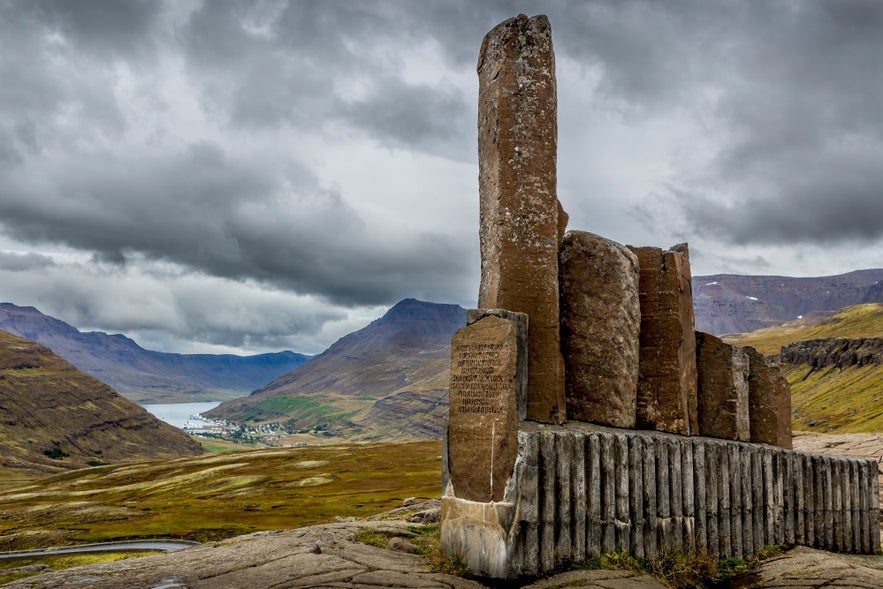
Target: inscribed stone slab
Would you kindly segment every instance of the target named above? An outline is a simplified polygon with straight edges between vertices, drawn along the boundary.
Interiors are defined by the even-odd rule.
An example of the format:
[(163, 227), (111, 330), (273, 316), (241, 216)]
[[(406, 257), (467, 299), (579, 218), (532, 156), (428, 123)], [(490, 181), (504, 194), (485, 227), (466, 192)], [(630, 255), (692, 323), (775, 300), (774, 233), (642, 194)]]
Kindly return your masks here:
[(487, 316), (459, 330), (453, 337), (449, 409), (448, 455), (451, 481), (456, 498), (480, 502), (501, 501), (507, 484), (512, 474), (517, 452), (517, 423), (516, 378), (518, 371), (517, 329), (514, 322), (495, 316)]

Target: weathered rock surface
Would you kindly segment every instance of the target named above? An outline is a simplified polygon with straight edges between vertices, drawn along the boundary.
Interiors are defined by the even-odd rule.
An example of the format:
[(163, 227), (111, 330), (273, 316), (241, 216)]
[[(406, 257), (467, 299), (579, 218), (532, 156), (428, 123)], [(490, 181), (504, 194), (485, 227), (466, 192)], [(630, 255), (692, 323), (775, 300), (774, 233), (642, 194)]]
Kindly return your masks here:
[(799, 431), (794, 431), (792, 438), (793, 449), (801, 451), (854, 457), (871, 458), (877, 460), (879, 469), (878, 484), (880, 504), (883, 504), (883, 433), (833, 434)]
[(749, 360), (749, 406), (750, 442), (769, 444), (785, 448), (792, 448), (791, 423), (791, 403), (790, 386), (776, 365), (771, 365), (764, 355), (758, 352), (753, 348), (749, 346), (744, 348)]
[(626, 428), (635, 428), (639, 356), (640, 308), (638, 297), (638, 259), (628, 248), (605, 238), (582, 231), (566, 232), (559, 254), (559, 267), (562, 349), (565, 361), (567, 411), (569, 419)]
[(740, 348), (731, 345), (712, 335), (696, 331), (698, 384), (698, 416), (699, 435), (744, 441), (749, 441), (750, 435), (748, 408), (748, 385), (749, 363), (746, 353)]
[[(485, 502), (502, 500), (504, 489), (512, 473), (517, 453), (518, 410), (517, 406), (518, 342), (516, 321), (490, 314), (459, 330), (453, 337), (451, 355), (451, 377), (449, 403), (450, 413), (448, 432), (448, 446), (451, 484), (455, 495), (462, 499)], [(523, 324), (527, 319), (522, 314)]]
[(666, 251), (653, 247), (630, 247), (638, 257), (640, 269), (639, 292), (641, 315), (639, 376), (637, 403), (637, 427), (687, 435), (698, 433), (697, 383), (694, 324), (691, 293), (689, 254), (687, 244), (679, 244)]
[(779, 358), (781, 362), (793, 364), (808, 364), (815, 368), (830, 366), (836, 366), (841, 369), (853, 366), (863, 366), (871, 364), (883, 364), (883, 337), (869, 337), (867, 338), (828, 338), (798, 341), (782, 347)]
[(560, 350), (558, 294), (558, 245), (563, 223), (559, 216), (560, 205), (556, 193), (557, 123), (557, 95), (550, 24), (545, 16), (529, 17), (521, 15), (497, 25), (485, 36), (478, 61), (479, 97), (478, 127), (480, 208), (481, 280), (478, 304), (480, 308), (498, 308), (527, 313), (530, 319), (528, 400), (527, 413), (529, 419), (559, 424), (566, 419), (563, 366)]
[(263, 532), (203, 545), (177, 552), (46, 573), (6, 585), (18, 589), (80, 588), (101, 589), (162, 588), (173, 589), (248, 589), (260, 587), (299, 588), (351, 588), (374, 587), (447, 589), (482, 588), (482, 584), (459, 577), (428, 572), (425, 560), (420, 556), (378, 548), (355, 542), (355, 533), (360, 528), (371, 527), (394, 534), (407, 533), (405, 524), (390, 522), (362, 522), (353, 524), (342, 523), (276, 532)]
[(797, 547), (781, 557), (764, 562), (751, 576), (750, 582), (741, 584), (733, 583), (733, 587), (773, 587), (793, 589), (816, 589), (822, 587), (837, 587), (857, 589), (877, 589), (883, 586), (883, 557), (877, 556), (837, 555), (804, 547)]
[[(394, 533), (407, 533), (406, 524), (395, 522), (360, 522), (351, 524), (334, 524), (275, 532), (262, 532), (174, 552), (58, 571), (48, 571), (3, 586), (15, 589), (122, 589), (163, 587), (169, 589), (251, 589), (257, 587), (362, 589), (371, 587), (449, 589), (483, 589), (488, 586), (474, 580), (430, 572), (424, 557), (368, 546), (355, 542), (355, 532), (367, 526)], [(732, 587), (789, 587), (797, 589), (831, 586), (873, 589), (883, 586), (883, 556), (838, 555), (800, 547), (761, 565), (755, 575), (734, 581)], [(610, 589), (659, 589), (664, 586), (651, 577), (626, 571), (579, 570), (566, 572), (526, 585), (524, 589), (549, 589), (563, 587)]]

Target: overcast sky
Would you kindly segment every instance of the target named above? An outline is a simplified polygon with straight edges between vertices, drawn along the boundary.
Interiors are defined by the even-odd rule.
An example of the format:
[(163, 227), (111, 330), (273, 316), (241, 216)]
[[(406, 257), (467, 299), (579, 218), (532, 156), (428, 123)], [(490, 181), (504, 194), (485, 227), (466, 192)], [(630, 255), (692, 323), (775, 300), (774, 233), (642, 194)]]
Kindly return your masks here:
[(479, 279), (475, 64), (483, 35), (497, 23), (520, 12), (548, 14), (553, 28), (559, 95), (558, 195), (571, 217), (570, 225), (628, 244), (661, 246), (689, 241), (694, 274), (723, 273), (827, 275), (883, 264), (883, 2), (873, 0), (727, 2), (702, 0), (564, 2), (448, 1), (235, 2), (227, 1), (0, 0), (0, 301), (32, 306), (81, 328), (125, 333), (148, 348), (182, 352), (257, 352), (286, 349), (315, 354), (405, 297), (475, 306)]

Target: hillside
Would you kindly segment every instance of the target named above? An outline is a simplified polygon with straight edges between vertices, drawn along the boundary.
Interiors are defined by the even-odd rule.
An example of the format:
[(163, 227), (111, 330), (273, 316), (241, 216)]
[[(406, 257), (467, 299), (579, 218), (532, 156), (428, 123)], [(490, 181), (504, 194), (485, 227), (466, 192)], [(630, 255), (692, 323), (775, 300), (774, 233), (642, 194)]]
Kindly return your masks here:
[(202, 453), (201, 446), (181, 431), (155, 418), (136, 404), (120, 396), (105, 384), (80, 371), (42, 345), (0, 331), (0, 437), (3, 447), (0, 475), (6, 478), (59, 472), (84, 467), (91, 464), (153, 458), (174, 458)]
[(255, 423), (282, 422), (297, 430), (317, 430), (333, 436), (354, 436), (365, 439), (412, 439), (439, 438), (446, 419), (451, 337), (456, 330), (465, 324), (465, 310), (458, 306), (438, 304), (405, 299), (394, 306), (382, 317), (364, 328), (342, 338), (308, 363), (279, 378), (247, 397), (226, 402), (208, 414), (214, 418)]
[(883, 269), (868, 269), (835, 276), (797, 278), (777, 276), (755, 276), (724, 274), (693, 277), (692, 284), (696, 330), (717, 335), (739, 333), (744, 333), (798, 319), (811, 313), (822, 311), (833, 312), (848, 306), (863, 303), (883, 302)]
[(851, 306), (831, 314), (819, 314), (779, 326), (727, 338), (730, 342), (741, 346), (750, 345), (767, 354), (780, 354), (783, 372), (792, 388), (793, 429), (833, 433), (882, 432), (883, 427), (883, 346), (883, 303), (873, 303)]
[(33, 307), (21, 307), (8, 303), (0, 303), (0, 329), (45, 345), (83, 371), (108, 384), (128, 399), (141, 403), (185, 402), (228, 399), (243, 396), (306, 362), (310, 357), (288, 351), (250, 356), (199, 354), (173, 354), (146, 350), (127, 337), (99, 332), (81, 332), (65, 322), (43, 314)]
[(883, 303), (870, 303), (850, 306), (834, 312), (824, 313), (814, 313), (797, 320), (787, 322), (779, 326), (757, 330), (750, 333), (729, 335), (725, 338), (728, 342), (741, 346), (751, 346), (768, 355), (778, 354), (782, 347), (797, 341), (830, 338), (851, 338), (874, 337), (883, 335)]

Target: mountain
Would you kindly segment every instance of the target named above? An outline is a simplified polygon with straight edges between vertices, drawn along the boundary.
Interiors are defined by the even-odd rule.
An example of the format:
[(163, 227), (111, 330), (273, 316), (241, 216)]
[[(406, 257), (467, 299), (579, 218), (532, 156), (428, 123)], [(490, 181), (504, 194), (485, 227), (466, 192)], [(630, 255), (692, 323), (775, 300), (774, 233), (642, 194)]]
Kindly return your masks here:
[(793, 422), (794, 429), (833, 433), (883, 432), (883, 324), (883, 303), (868, 303), (848, 307), (832, 313), (817, 313), (785, 324), (725, 338), (730, 342), (740, 346), (751, 345), (767, 355), (778, 355), (784, 375), (791, 385)]
[(863, 303), (883, 302), (883, 269), (868, 269), (835, 276), (797, 278), (777, 276), (755, 276), (724, 274), (693, 277), (692, 284), (696, 330), (719, 335), (733, 333), (744, 333), (794, 320), (816, 311), (836, 311), (848, 306)]
[(183, 432), (155, 418), (141, 407), (119, 395), (105, 384), (82, 372), (47, 348), (4, 331), (0, 331), (0, 439), (3, 445), (0, 473), (26, 475), (53, 473), (108, 462), (191, 456), (202, 453), (201, 446)]
[(364, 439), (412, 439), (440, 437), (446, 420), (451, 338), (456, 330), (465, 325), (465, 310), (457, 305), (438, 304), (406, 299), (393, 306), (384, 316), (362, 329), (345, 336), (308, 363), (277, 379), (246, 397), (225, 402), (207, 414), (214, 418), (253, 423), (280, 422), (293, 429), (320, 431), (327, 435), (357, 437)]
[(128, 399), (142, 403), (184, 402), (228, 399), (243, 396), (307, 361), (310, 357), (288, 351), (250, 356), (199, 354), (173, 354), (146, 350), (124, 335), (111, 335), (101, 332), (81, 332), (65, 322), (43, 314), (33, 307), (21, 307), (8, 303), (0, 303), (0, 329), (45, 345), (83, 371), (108, 384)]

